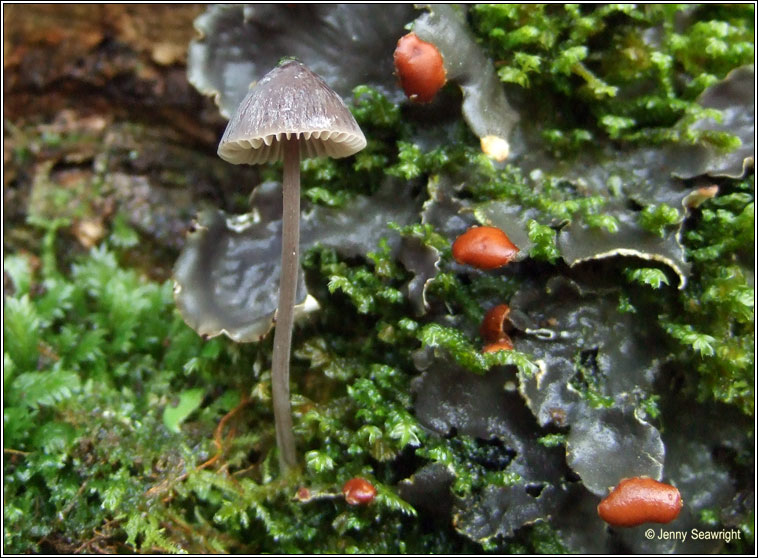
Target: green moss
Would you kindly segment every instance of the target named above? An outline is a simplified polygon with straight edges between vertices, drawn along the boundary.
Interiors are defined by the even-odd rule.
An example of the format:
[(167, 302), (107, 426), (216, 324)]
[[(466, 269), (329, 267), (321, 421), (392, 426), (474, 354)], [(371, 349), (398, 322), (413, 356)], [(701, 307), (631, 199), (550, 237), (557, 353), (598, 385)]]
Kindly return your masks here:
[(533, 547), (535, 553), (540, 554), (567, 554), (569, 551), (553, 528), (546, 522), (539, 521), (529, 531), (527, 536)]
[(683, 351), (681, 357), (690, 370), (697, 371), (698, 379), (694, 384), (700, 398), (720, 401), (736, 405), (745, 413), (750, 415), (754, 414), (754, 288), (742, 261), (751, 261), (754, 244), (754, 175), (742, 181), (726, 181), (721, 194), (703, 204), (692, 226), (684, 235), (687, 252), (694, 265), (694, 277), (680, 296), (678, 310), (663, 316), (663, 324), (669, 335), (680, 343)]
[(585, 217), (585, 223), (593, 228), (603, 229), (612, 234), (618, 232), (619, 226), (618, 221), (613, 215), (604, 215), (590, 214)]
[(538, 260), (544, 260), (553, 263), (557, 261), (560, 256), (556, 243), (556, 233), (551, 227), (537, 223), (534, 219), (528, 222), (528, 233), (530, 241), (534, 244), (530, 252), (531, 257)]
[[(474, 499), (491, 487), (512, 488), (524, 479), (509, 469), (511, 447), (465, 435), (436, 436), (416, 418), (411, 386), (418, 373), (411, 356), (420, 348), (485, 379), (494, 367), (516, 367), (522, 379), (535, 374), (538, 356), (511, 350), (482, 355), (476, 332), (485, 311), (494, 301), (508, 302), (525, 281), (538, 282), (547, 274), (582, 279), (582, 271), (562, 265), (555, 232), (573, 220), (613, 234), (620, 223), (604, 212), (606, 198), (579, 190), (574, 182), (489, 161), (463, 124), (447, 131), (451, 140), (431, 149), (415, 139), (422, 123), (407, 121), (402, 110), (373, 88), (357, 87), (351, 108), (369, 140), (365, 151), (344, 161), (316, 160), (303, 164), (303, 191), (312, 203), (340, 207), (356, 194), (374, 192), (385, 179), (408, 183), (409, 201), (429, 181), (455, 180), (455, 199), (474, 206), (495, 201), (517, 206), (532, 245), (526, 260), (497, 273), (460, 273), (451, 261), (449, 233), (428, 223), (388, 225), (387, 234), (414, 237), (440, 254), (439, 270), (427, 283), (428, 314), (415, 315), (405, 291), (412, 277), (386, 241), (364, 256), (342, 257), (337, 251), (317, 248), (302, 257), (309, 289), (322, 307), (295, 329), (292, 370), (293, 413), (302, 468), (283, 478), (278, 473), (270, 397), (270, 340), (240, 346), (221, 338), (203, 341), (183, 323), (174, 308), (171, 283), (154, 283), (127, 266), (129, 250), (139, 245), (140, 237), (118, 217), (105, 244), (83, 256), (72, 256), (59, 231), (69, 220), (30, 220), (40, 241), (34, 252), (7, 250), (4, 266), (12, 288), (5, 299), (4, 406), (5, 547), (9, 552), (382, 553), (568, 552), (551, 519), (520, 527), (509, 539), (490, 538), (479, 544), (456, 531), (452, 516), (434, 524), (397, 494), (397, 482), (436, 462), (454, 474), (450, 492), (433, 496)], [(699, 94), (733, 68), (752, 59), (752, 6), (478, 6), (471, 7), (469, 21), (509, 88), (524, 88), (538, 109), (530, 118), (555, 151), (570, 152), (604, 143), (710, 142), (728, 149), (735, 144), (731, 135), (709, 136), (692, 128), (700, 118), (715, 115), (694, 103)], [(749, 270), (754, 264), (754, 184), (752, 175), (743, 180), (717, 179), (721, 192), (687, 216), (682, 238), (692, 270), (685, 288), (677, 292), (661, 269), (624, 261), (617, 287), (619, 308), (645, 320), (666, 342), (662, 380), (682, 380), (681, 394), (738, 408), (746, 415), (754, 414), (754, 291)], [(594, 407), (611, 407), (591, 359), (579, 361), (572, 387)], [(651, 203), (640, 212), (640, 226), (659, 236), (683, 218), (679, 208)], [(340, 495), (343, 482), (358, 475), (370, 480), (379, 494), (372, 506), (348, 506)], [(637, 406), (650, 419), (665, 417), (666, 381), (660, 381), (660, 393), (646, 393)], [(541, 450), (565, 445), (565, 437), (531, 423), (529, 434)], [(740, 529), (752, 538), (752, 513), (740, 515)], [(39, 150), (16, 145), (17, 165)], [(609, 188), (618, 196), (625, 184), (616, 179)], [(262, 174), (278, 181), (279, 170), (268, 167)], [(33, 140), (54, 147), (59, 139), (48, 137)], [(312, 499), (295, 498), (300, 487), (309, 490)]]
[(538, 442), (546, 447), (553, 447), (562, 446), (566, 444), (566, 434), (548, 434), (538, 439)]
[(544, 107), (539, 118), (557, 132), (544, 137), (557, 149), (578, 148), (582, 142), (566, 143), (564, 134), (583, 127), (589, 117), (594, 123), (591, 134), (604, 133), (612, 139), (636, 143), (695, 142), (715, 142), (726, 150), (735, 146), (734, 136), (714, 138), (692, 128), (692, 124), (708, 115), (694, 100), (707, 87), (736, 67), (751, 63), (753, 56), (753, 10), (747, 6), (723, 6), (717, 10), (710, 6), (664, 5), (610, 5), (600, 6), (578, 5), (477, 5), (472, 8), (473, 28), (497, 65), (500, 79), (526, 90)]
[(664, 237), (666, 227), (677, 224), (681, 219), (678, 211), (674, 208), (665, 204), (646, 206), (640, 213), (638, 220), (640, 225), (645, 229), (662, 238)]
[[(6, 468), (6, 497), (13, 499), (15, 511), (6, 515), (6, 544), (15, 551), (37, 551), (51, 546), (63, 551), (63, 539), (86, 541), (86, 534), (114, 519), (118, 522), (130, 513), (152, 480), (146, 475), (156, 462), (178, 454), (173, 441), (169, 450), (167, 434), (153, 436), (159, 429), (161, 401), (168, 401), (171, 379), (183, 375), (171, 353), (181, 352), (185, 361), (200, 344), (195, 336), (185, 336), (178, 347), (171, 332), (184, 327), (174, 311), (170, 285), (155, 285), (118, 266), (114, 253), (98, 248), (86, 260), (76, 263), (64, 274), (51, 265), (14, 283), (18, 290), (8, 301), (5, 325), (18, 333), (3, 356), (14, 374), (6, 379), (5, 416), (5, 444), (16, 456)], [(43, 257), (52, 263), (55, 248), (53, 227), (48, 234)], [(28, 337), (34, 324), (36, 340)], [(83, 505), (92, 499), (100, 505)], [(26, 304), (26, 318), (21, 314)]]
[(628, 279), (644, 285), (647, 285), (655, 289), (659, 288), (663, 285), (669, 285), (668, 278), (662, 270), (657, 268), (639, 268), (635, 269), (628, 269), (624, 271)]
[[(671, 283), (659, 268), (627, 268), (624, 275), (631, 281), (665, 293), (657, 297), (632, 289), (622, 301), (626, 310), (645, 315), (657, 316), (661, 329), (672, 342), (672, 356), (677, 364), (686, 370), (687, 388), (701, 400), (714, 400), (736, 406), (752, 417), (754, 410), (754, 291), (749, 270), (754, 264), (754, 176), (740, 180), (722, 180), (720, 194), (704, 203), (685, 224), (685, 231), (682, 236), (687, 258), (692, 264), (692, 271), (684, 289), (676, 291), (662, 287)], [(671, 207), (662, 212), (659, 206), (646, 211), (649, 228), (660, 230), (674, 219)]]
[[(343, 501), (303, 504), (291, 501), (296, 485), (273, 481), (273, 431), (268, 403), (253, 408), (245, 402), (268, 397), (268, 371), (250, 385), (250, 370), (259, 369), (266, 345), (241, 347), (220, 339), (204, 342), (183, 324), (173, 307), (170, 284), (154, 284), (119, 266), (117, 254), (102, 246), (61, 272), (51, 267), (40, 277), (19, 255), (10, 260), (17, 292), (6, 301), (5, 328), (14, 333), (5, 353), (6, 374), (5, 421), (6, 473), (6, 548), (16, 551), (75, 550), (64, 542), (73, 539), (80, 547), (172, 552), (311, 550), (334, 552), (370, 548), (380, 553), (422, 547), (428, 534), (407, 535), (397, 541), (370, 534), (376, 522), (409, 534), (420, 527), (401, 518), (415, 513), (387, 483), (394, 477), (388, 463), (407, 447), (418, 446), (425, 436), (409, 411), (408, 375), (400, 369), (371, 360), (377, 348), (367, 344), (355, 354), (356, 337), (319, 342), (315, 329), (295, 353), (311, 363), (307, 375), (324, 375), (319, 390), (306, 389), (295, 397), (299, 439), (307, 459), (298, 482), (339, 494), (342, 483), (356, 474), (372, 479), (380, 493), (370, 510), (348, 507)], [(371, 257), (379, 280), (391, 284), (400, 273), (384, 245)], [(346, 270), (369, 292), (387, 293), (365, 276), (332, 257), (321, 263), (324, 275)], [(395, 343), (418, 343), (399, 320), (390, 298), (374, 293), (375, 305), (390, 305), (382, 312), (400, 334)], [(324, 318), (343, 322), (344, 314), (326, 310)], [(229, 429), (212, 434), (225, 414)], [(51, 256), (56, 246), (53, 236), (46, 248)], [(186, 517), (181, 508), (193, 507), (195, 516)], [(217, 459), (223, 470), (205, 469)], [(364, 335), (371, 335), (372, 322), (365, 322)], [(57, 305), (47, 304), (47, 296), (55, 296)], [(43, 294), (34, 286), (40, 283), (47, 285)], [(333, 536), (322, 537), (325, 524)]]

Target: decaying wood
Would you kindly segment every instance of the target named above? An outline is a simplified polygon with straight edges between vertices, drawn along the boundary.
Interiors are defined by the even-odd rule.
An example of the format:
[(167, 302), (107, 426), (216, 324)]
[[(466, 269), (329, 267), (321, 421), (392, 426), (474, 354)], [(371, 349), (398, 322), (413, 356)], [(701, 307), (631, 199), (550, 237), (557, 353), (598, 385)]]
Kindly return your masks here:
[(4, 6), (4, 162), (5, 174), (4, 187), (6, 248), (22, 247), (28, 241), (27, 216), (48, 220), (62, 217), (70, 220), (69, 239), (85, 250), (105, 238), (116, 215), (123, 216), (162, 264), (151, 265), (158, 277), (166, 275), (197, 209), (204, 203), (234, 210), (255, 182), (252, 171), (229, 166), (215, 156), (216, 146), (225, 123), (212, 101), (200, 95), (186, 79), (187, 46), (198, 34), (191, 23), (206, 7), (202, 5), (136, 5), (16, 4)]

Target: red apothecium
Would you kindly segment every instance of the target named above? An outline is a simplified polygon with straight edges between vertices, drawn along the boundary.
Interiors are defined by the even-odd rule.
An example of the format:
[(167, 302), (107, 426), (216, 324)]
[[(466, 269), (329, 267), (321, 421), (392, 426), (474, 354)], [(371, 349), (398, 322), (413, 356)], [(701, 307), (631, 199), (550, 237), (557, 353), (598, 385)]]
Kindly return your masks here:
[(648, 522), (663, 523), (668, 523), (676, 519), (683, 505), (680, 493), (676, 487), (646, 477), (624, 478), (597, 507), (598, 513), (601, 519), (614, 526), (621, 527), (634, 527)]
[(483, 353), (491, 353), (500, 351), (505, 350), (513, 350), (514, 347), (511, 339), (506, 336), (498, 341), (485, 345), (482, 350)]
[(518, 248), (514, 245), (503, 231), (495, 227), (483, 226), (471, 228), (456, 239), (452, 247), (452, 255), (457, 262), (485, 270), (493, 269), (503, 266), (512, 260), (518, 252)]
[(343, 486), (342, 491), (347, 503), (353, 505), (366, 505), (372, 502), (376, 495), (376, 489), (370, 482), (365, 479), (358, 477), (348, 480)]
[(505, 304), (499, 304), (488, 311), (484, 317), (480, 327), (480, 334), (485, 341), (492, 343), (508, 338), (507, 331), (511, 329), (510, 324), (506, 321), (510, 312), (509, 306)]
[(414, 33), (410, 33), (399, 39), (394, 55), (394, 63), (401, 86), (410, 100), (416, 102), (428, 103), (432, 101), (436, 94), (446, 82), (446, 73), (441, 54), (435, 46), (418, 38)]

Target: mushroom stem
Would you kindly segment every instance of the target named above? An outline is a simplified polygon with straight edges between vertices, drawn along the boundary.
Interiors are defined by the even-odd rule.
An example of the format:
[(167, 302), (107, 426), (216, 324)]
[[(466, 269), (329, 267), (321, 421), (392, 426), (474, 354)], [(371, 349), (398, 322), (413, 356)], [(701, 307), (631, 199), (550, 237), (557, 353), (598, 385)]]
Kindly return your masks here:
[(279, 297), (272, 360), (272, 394), (280, 469), (284, 472), (296, 465), (296, 453), (291, 410), (289, 384), (289, 368), (292, 332), (294, 320), (294, 309), (296, 296), (299, 243), (300, 191), (300, 164), (299, 141), (296, 137), (284, 142), (282, 246), (282, 254)]

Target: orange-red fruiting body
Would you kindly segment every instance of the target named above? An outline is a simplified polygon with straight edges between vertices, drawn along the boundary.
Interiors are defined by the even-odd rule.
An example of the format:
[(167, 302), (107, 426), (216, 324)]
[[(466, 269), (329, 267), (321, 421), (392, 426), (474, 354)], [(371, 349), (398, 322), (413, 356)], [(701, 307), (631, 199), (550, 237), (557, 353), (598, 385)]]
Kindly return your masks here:
[(484, 317), (480, 327), (480, 334), (484, 340), (493, 343), (508, 337), (507, 332), (510, 328), (506, 320), (510, 312), (509, 306), (505, 304), (501, 304), (490, 309)]
[(614, 526), (623, 527), (634, 527), (648, 522), (663, 523), (668, 523), (676, 519), (683, 505), (680, 493), (676, 487), (645, 477), (636, 477), (622, 480), (598, 506), (597, 510), (601, 519)]
[(375, 487), (368, 481), (359, 477), (348, 480), (343, 486), (342, 491), (347, 503), (353, 505), (365, 505), (370, 503), (374, 500), (376, 493)]
[(457, 262), (486, 270), (498, 268), (510, 262), (518, 252), (518, 248), (514, 245), (503, 231), (495, 227), (482, 226), (471, 228), (456, 239), (452, 247), (452, 255)]
[(427, 103), (432, 101), (436, 94), (446, 82), (446, 73), (441, 54), (435, 46), (418, 38), (414, 33), (409, 33), (399, 39), (394, 55), (394, 63), (401, 86), (411, 101)]
[(311, 499), (312, 495), (310, 490), (306, 487), (300, 487), (297, 491), (296, 495), (296, 499), (305, 502)]
[(483, 353), (489, 353), (496, 352), (504, 350), (513, 350), (514, 347), (512, 341), (507, 336), (498, 341), (485, 345), (482, 350)]

